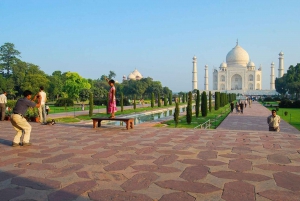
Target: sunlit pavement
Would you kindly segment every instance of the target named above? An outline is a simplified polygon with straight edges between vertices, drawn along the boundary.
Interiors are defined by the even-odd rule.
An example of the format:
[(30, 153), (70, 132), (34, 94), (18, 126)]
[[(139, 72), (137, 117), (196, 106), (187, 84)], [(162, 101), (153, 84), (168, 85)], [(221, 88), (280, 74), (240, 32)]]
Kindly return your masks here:
[(132, 129), (126, 130), (124, 126), (105, 126), (94, 129), (86, 122), (70, 124), (41, 125), (37, 123), (31, 123), (33, 128), (31, 137), (32, 147), (10, 147), (15, 132), (8, 121), (0, 122), (0, 200), (45, 200), (62, 201), (71, 200), (82, 201), (86, 200), (141, 201), (151, 201), (155, 200), (166, 201), (214, 200), (239, 201), (265, 201), (269, 200), (278, 201), (300, 200), (300, 147), (299, 132), (284, 122), (281, 122), (281, 132), (269, 132), (267, 126), (266, 119), (270, 111), (258, 104), (254, 103), (251, 108), (246, 108), (243, 114), (230, 114), (216, 130), (183, 129), (150, 127), (145, 124), (141, 124)]

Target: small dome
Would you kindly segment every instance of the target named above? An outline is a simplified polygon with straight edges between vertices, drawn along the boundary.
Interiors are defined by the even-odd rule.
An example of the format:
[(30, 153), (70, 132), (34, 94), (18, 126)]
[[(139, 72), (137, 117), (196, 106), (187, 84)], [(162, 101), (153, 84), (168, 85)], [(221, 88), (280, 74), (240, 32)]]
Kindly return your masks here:
[(274, 61), (273, 63), (272, 61), (271, 65), (275, 65)]
[(222, 62), (220, 65), (220, 68), (227, 68), (227, 63), (226, 62)]
[(284, 54), (282, 51), (278, 54), (281, 56), (285, 55)]
[(128, 79), (135, 80), (136, 78), (135, 74), (134, 76), (133, 73), (131, 73), (128, 75)]
[(227, 54), (226, 58), (226, 62), (229, 66), (237, 64), (238, 65), (240, 65), (246, 67), (246, 65), (249, 61), (249, 56), (247, 52), (240, 46), (238, 44)]
[(194, 55), (193, 60), (196, 60), (198, 58), (195, 56)]
[(255, 66), (254, 62), (250, 61), (247, 65), (247, 67), (255, 67)]
[(136, 77), (142, 78), (142, 76), (140, 72), (136, 69), (131, 73)]

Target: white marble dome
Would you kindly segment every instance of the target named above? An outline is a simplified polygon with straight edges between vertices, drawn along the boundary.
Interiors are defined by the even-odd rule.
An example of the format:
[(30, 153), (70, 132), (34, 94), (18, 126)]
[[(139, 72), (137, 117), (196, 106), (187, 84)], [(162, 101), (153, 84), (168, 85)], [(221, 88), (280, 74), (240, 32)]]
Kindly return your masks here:
[(226, 58), (226, 62), (229, 66), (233, 65), (237, 65), (241, 66), (246, 67), (249, 61), (249, 55), (242, 47), (237, 44), (227, 55)]
[(222, 62), (220, 65), (220, 68), (227, 68), (227, 63), (226, 62)]
[(136, 77), (134, 77), (136, 76), (132, 74), (134, 73), (130, 73), (128, 76), (128, 79), (135, 80)]
[(131, 73), (136, 77), (142, 78), (142, 76), (140, 72), (136, 69)]
[(247, 65), (247, 67), (255, 67), (255, 66), (254, 62), (250, 61)]

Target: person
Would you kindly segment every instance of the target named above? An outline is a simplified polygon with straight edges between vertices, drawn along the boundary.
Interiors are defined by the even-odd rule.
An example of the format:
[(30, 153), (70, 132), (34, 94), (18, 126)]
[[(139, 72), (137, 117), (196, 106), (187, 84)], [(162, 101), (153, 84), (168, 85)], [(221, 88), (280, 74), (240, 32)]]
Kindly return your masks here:
[(50, 110), (50, 108), (47, 104), (45, 108), (46, 110), (46, 115), (48, 115)]
[(0, 116), (1, 114), (0, 120), (3, 121), (4, 121), (6, 109), (7, 98), (6, 96), (7, 94), (5, 90), (3, 93), (3, 94), (0, 95)]
[(242, 100), (240, 103), (240, 109), (242, 115), (243, 113), (244, 104)]
[(231, 113), (233, 113), (234, 107), (234, 105), (233, 100), (230, 104), (231, 109)]
[(249, 99), (249, 108), (251, 108), (252, 99)]
[[(32, 145), (30, 142), (31, 126), (24, 117), (24, 116), (26, 112), (29, 107), (35, 107), (39, 108), (41, 104), (40, 103), (41, 99), (38, 99), (38, 103), (36, 103), (32, 100), (31, 102), (32, 92), (28, 90), (23, 91), (23, 98), (18, 99), (12, 113), (11, 118), (11, 123), (17, 132), (13, 140), (12, 145), (14, 147), (21, 145), (22, 146), (28, 146)], [(22, 143), (20, 142), (23, 133), (24, 131), (24, 135)], [(36, 98), (37, 94), (34, 98), (35, 100)]]
[[(40, 88), (39, 93), (34, 97), (40, 99), (40, 103), (41, 103), (40, 107), (38, 109), (39, 113), (40, 123), (46, 125), (47, 123), (46, 117), (46, 113), (45, 104), (47, 99), (46, 94), (44, 91), (44, 87), (42, 86), (40, 86)], [(35, 99), (34, 100), (35, 102)]]
[(236, 113), (240, 113), (240, 106), (238, 102), (236, 102)]
[(267, 122), (269, 126), (269, 131), (273, 131), (278, 132), (280, 131), (279, 125), (280, 121), (280, 116), (276, 114), (276, 110), (272, 110), (272, 114), (267, 118)]
[(246, 109), (247, 105), (248, 102), (246, 98), (245, 103), (245, 107)]
[(115, 118), (115, 112), (117, 111), (116, 102), (116, 96), (115, 98), (116, 90), (114, 85), (115, 81), (113, 79), (109, 80), (107, 79), (109, 78), (105, 78), (108, 83), (111, 87), (109, 93), (109, 98), (108, 113), (109, 113), (112, 115), (108, 118)]

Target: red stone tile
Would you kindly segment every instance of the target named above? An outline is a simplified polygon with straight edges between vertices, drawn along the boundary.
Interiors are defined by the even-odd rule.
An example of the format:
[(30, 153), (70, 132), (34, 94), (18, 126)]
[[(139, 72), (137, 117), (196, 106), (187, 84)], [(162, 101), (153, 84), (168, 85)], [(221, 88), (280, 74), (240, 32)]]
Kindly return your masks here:
[(241, 172), (250, 170), (252, 169), (252, 165), (251, 161), (246, 160), (242, 159), (239, 159), (235, 160), (230, 160), (228, 166), (228, 168), (233, 170)]
[(267, 149), (281, 149), (281, 146), (279, 144), (269, 143), (263, 143), (263, 147)]
[(83, 178), (90, 179), (90, 177), (87, 171), (83, 171), (79, 172), (76, 172), (76, 173), (79, 178)]
[(81, 148), (84, 150), (92, 149), (96, 149), (101, 148), (107, 145), (107, 143), (101, 142), (100, 143), (89, 145)]
[(260, 165), (256, 165), (255, 167), (265, 170), (277, 171), (281, 171), (296, 172), (300, 172), (300, 166), (290, 166), (286, 165), (270, 164), (264, 164)]
[(38, 170), (51, 170), (55, 169), (55, 166), (50, 164), (44, 164), (29, 162), (24, 162), (17, 164), (16, 167), (21, 168), (27, 169)]
[(132, 160), (121, 160), (117, 161), (109, 165), (104, 167), (103, 169), (107, 171), (113, 171), (124, 170), (129, 166), (133, 165), (135, 162)]
[(255, 201), (255, 190), (254, 186), (248, 183), (240, 181), (237, 181), (233, 182), (225, 183), (223, 193), (221, 198), (227, 201)]
[(176, 161), (176, 160), (178, 157), (177, 155), (173, 154), (169, 155), (165, 155), (161, 156), (156, 160), (153, 162), (154, 164), (159, 165), (164, 165), (171, 164)]
[(28, 152), (24, 153), (19, 153), (18, 156), (20, 156), (30, 158), (45, 158), (51, 156), (51, 154), (36, 153), (32, 152)]
[(83, 193), (87, 191), (97, 185), (98, 184), (94, 181), (84, 181), (80, 182), (76, 182), (65, 187), (48, 195), (48, 200), (51, 201), (61, 201), (74, 200), (78, 197)]
[(104, 189), (106, 190), (101, 190), (95, 191), (88, 193), (88, 194), (90, 198), (91, 199), (95, 201), (152, 201), (154, 200), (146, 195), (129, 192), (127, 192), (116, 190)]
[(144, 147), (146, 148), (142, 148), (137, 150), (136, 151), (135, 153), (139, 155), (140, 154), (149, 154), (155, 151), (156, 149), (153, 147)]
[(165, 173), (180, 172), (180, 170), (176, 168), (172, 167), (161, 166), (151, 165), (135, 165), (137, 166), (132, 166), (133, 169), (140, 171), (145, 171), (154, 172)]
[(14, 198), (18, 197), (24, 194), (25, 194), (25, 188), (23, 187), (17, 187), (13, 188), (5, 188), (0, 190), (0, 199), (4, 201), (13, 199)]
[(4, 181), (8, 179), (10, 179), (14, 177), (16, 177), (20, 175), (25, 173), (27, 171), (23, 169), (18, 169), (20, 170), (13, 170), (4, 172), (0, 172), (0, 182)]
[(186, 192), (199, 193), (204, 194), (214, 192), (222, 189), (220, 189), (210, 184), (206, 183), (191, 182), (185, 181), (167, 180), (166, 181), (162, 181), (156, 182), (154, 183), (162, 188), (177, 190)]
[(41, 150), (40, 152), (43, 153), (54, 153), (62, 150), (68, 147), (69, 146), (57, 146), (59, 147), (55, 147)]
[(74, 164), (76, 165), (70, 164), (67, 165), (61, 168), (56, 169), (51, 172), (54, 172), (47, 177), (50, 178), (54, 178), (63, 177), (67, 175), (71, 174), (83, 168), (85, 166), (81, 164)]
[(114, 155), (118, 158), (126, 159), (131, 160), (152, 160), (156, 158), (150, 155), (144, 155), (128, 154), (120, 154), (118, 155)]
[(195, 153), (188, 151), (174, 150), (157, 150), (157, 152), (164, 154), (168, 154), (183, 155), (192, 155)]
[(21, 161), (26, 160), (26, 158), (9, 158), (11, 159), (4, 160), (0, 162), (0, 167), (6, 166), (9, 165), (20, 162)]
[(194, 201), (196, 200), (195, 197), (192, 196), (185, 192), (173, 192), (175, 193), (166, 194), (162, 196), (159, 200), (160, 201)]
[(277, 185), (283, 188), (288, 189), (294, 191), (300, 191), (300, 177), (299, 175), (288, 172), (278, 172), (273, 174), (274, 178), (275, 181)]
[(45, 159), (41, 162), (45, 163), (56, 163), (70, 158), (74, 156), (74, 154), (73, 153), (70, 153), (66, 154), (62, 154), (56, 155), (52, 157)]
[(210, 173), (214, 176), (219, 178), (230, 179), (241, 180), (256, 181), (260, 182), (261, 181), (265, 181), (270, 179), (272, 178), (263, 175), (250, 173), (235, 172), (231, 171), (218, 171), (220, 172), (216, 172)]
[(105, 165), (110, 163), (106, 160), (102, 160), (90, 158), (71, 158), (67, 160), (72, 163), (77, 163), (87, 165), (100, 165), (98, 164)]
[(267, 158), (270, 163), (284, 164), (288, 164), (292, 162), (290, 160), (287, 156), (279, 154), (271, 154), (273, 155), (268, 155)]
[(36, 177), (32, 177), (30, 176), (25, 178), (21, 177), (17, 177), (12, 179), (11, 183), (16, 185), (21, 186), (27, 187), (39, 190), (44, 190), (55, 189), (60, 188), (61, 184), (60, 182), (47, 179)]
[(182, 159), (184, 160), (179, 160), (179, 162), (187, 164), (198, 165), (213, 166), (217, 166), (226, 164), (226, 163), (219, 161), (211, 160), (207, 160), (191, 159)]
[(119, 152), (115, 150), (108, 150), (106, 151), (105, 151), (92, 155), (92, 158), (96, 158), (94, 159), (101, 158), (107, 158)]
[(158, 177), (156, 174), (149, 172), (147, 173), (143, 173), (134, 175), (133, 177), (129, 179), (124, 183), (120, 186), (126, 191), (131, 191), (145, 189), (149, 187), (149, 185), (153, 183)]
[(212, 159), (216, 159), (217, 157), (218, 152), (214, 151), (202, 151), (198, 153), (197, 158), (204, 159), (202, 160)]
[(171, 141), (172, 139), (169, 137), (165, 137), (163, 138), (162, 138), (158, 140), (155, 141), (155, 143), (167, 143)]
[(67, 153), (82, 154), (90, 154), (88, 155), (98, 153), (96, 151), (87, 149), (86, 150), (78, 149), (64, 149), (63, 152)]
[(273, 201), (299, 201), (300, 196), (300, 192), (284, 191), (271, 190), (267, 190), (265, 191), (257, 193), (261, 196)]
[(202, 179), (208, 174), (209, 168), (205, 166), (199, 165), (200, 166), (195, 166), (187, 167), (180, 176), (182, 178), (188, 181), (194, 181)]
[(232, 149), (232, 153), (243, 154), (247, 154), (252, 153), (251, 149), (248, 147), (243, 147), (245, 146), (241, 147), (233, 147)]

